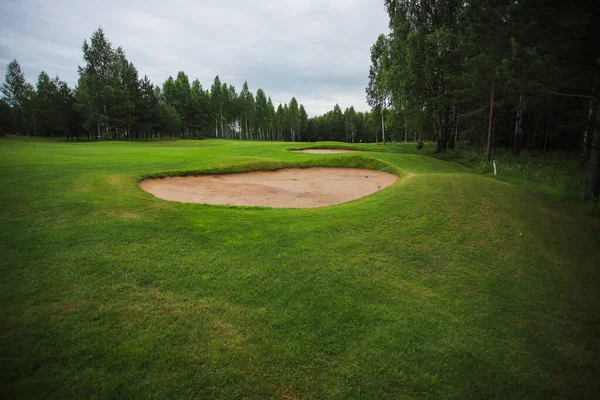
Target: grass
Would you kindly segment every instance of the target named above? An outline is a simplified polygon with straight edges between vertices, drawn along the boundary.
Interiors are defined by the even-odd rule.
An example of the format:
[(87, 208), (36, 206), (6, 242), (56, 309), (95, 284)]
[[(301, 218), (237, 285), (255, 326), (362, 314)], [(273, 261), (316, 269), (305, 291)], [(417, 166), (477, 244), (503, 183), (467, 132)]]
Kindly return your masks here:
[[(587, 173), (586, 166), (582, 164), (580, 154), (573, 152), (549, 152), (545, 155), (536, 151), (523, 151), (519, 156), (515, 156), (511, 150), (501, 149), (494, 149), (492, 156), (497, 165), (497, 174), (494, 178), (510, 183), (525, 186), (558, 200), (578, 201), (583, 199), (584, 190)], [(436, 144), (432, 142), (424, 142), (424, 149), (418, 150), (415, 143), (399, 142), (387, 147), (385, 151), (424, 155), (458, 163), (465, 166), (475, 172), (493, 176), (493, 166), (487, 162), (484, 148), (460, 148), (439, 154), (435, 153)], [(598, 209), (593, 207), (587, 207), (591, 213), (598, 213)]]
[[(185, 398), (248, 399), (521, 398), (593, 398), (600, 391), (598, 326), (600, 319), (598, 283), (600, 259), (600, 221), (573, 204), (557, 202), (534, 191), (474, 173), (458, 164), (372, 145), (357, 145), (373, 152), (323, 155), (288, 152), (295, 144), (207, 140), (140, 143), (70, 143), (6, 139), (0, 141), (0, 351), (1, 355), (0, 398)], [(391, 164), (398, 176), (411, 172), (414, 176), (376, 194), (338, 206), (304, 210), (194, 205), (165, 202), (141, 190), (136, 183), (144, 177), (199, 171), (215, 173), (307, 165), (377, 167)]]

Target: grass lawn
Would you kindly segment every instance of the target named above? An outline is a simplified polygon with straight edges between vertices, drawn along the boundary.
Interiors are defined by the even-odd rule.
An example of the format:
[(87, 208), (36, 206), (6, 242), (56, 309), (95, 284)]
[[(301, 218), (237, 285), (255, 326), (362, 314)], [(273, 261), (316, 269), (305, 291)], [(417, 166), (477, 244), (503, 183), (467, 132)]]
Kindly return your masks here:
[[(579, 205), (557, 201), (532, 190), (473, 173), (457, 164), (398, 151), (399, 146), (356, 145), (372, 152), (314, 156), (285, 150), (299, 144), (207, 140), (142, 143), (79, 143), (0, 139), (0, 398), (129, 398), (294, 399), (593, 398), (600, 390), (600, 220), (585, 213)], [(302, 165), (380, 167), (389, 163), (401, 178), (394, 186), (370, 196), (337, 206), (306, 210), (227, 207), (172, 203), (155, 198), (138, 187), (140, 178), (195, 171), (220, 172)]]

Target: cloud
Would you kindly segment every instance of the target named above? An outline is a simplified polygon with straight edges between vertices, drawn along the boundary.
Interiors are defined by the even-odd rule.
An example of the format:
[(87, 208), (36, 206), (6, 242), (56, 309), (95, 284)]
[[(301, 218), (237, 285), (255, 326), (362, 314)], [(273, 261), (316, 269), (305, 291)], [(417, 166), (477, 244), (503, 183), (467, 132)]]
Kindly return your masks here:
[(205, 88), (209, 88), (215, 75), (240, 90), (244, 80), (248, 80), (251, 90), (264, 89), (274, 102), (288, 102), (293, 95), (304, 105), (310, 115), (318, 115), (330, 110), (336, 102), (343, 108), (353, 105), (359, 110), (368, 110), (364, 94), (370, 61), (369, 49), (379, 34), (387, 32), (387, 19), (382, 2), (370, 0), (265, 0), (261, 1), (233, 0), (223, 2), (183, 0), (169, 1), (125, 1), (107, 0), (103, 2), (24, 0), (5, 0), (0, 21), (0, 74), (4, 75), (6, 64), (15, 57), (32, 83), (41, 70), (60, 77), (73, 85), (77, 82), (77, 66), (82, 64), (81, 44), (100, 25), (115, 47), (121, 45), (142, 76), (147, 75), (156, 84), (161, 84), (169, 76), (183, 70), (193, 79), (198, 78)]

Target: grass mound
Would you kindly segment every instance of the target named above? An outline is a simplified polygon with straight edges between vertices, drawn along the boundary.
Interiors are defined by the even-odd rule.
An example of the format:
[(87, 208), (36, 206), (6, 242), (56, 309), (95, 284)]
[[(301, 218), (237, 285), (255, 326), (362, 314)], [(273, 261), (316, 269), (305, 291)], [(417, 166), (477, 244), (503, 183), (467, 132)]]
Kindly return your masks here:
[(288, 161), (264, 160), (252, 161), (238, 164), (224, 165), (216, 167), (206, 167), (201, 169), (185, 170), (178, 170), (145, 174), (140, 176), (140, 180), (152, 178), (162, 178), (176, 176), (183, 176), (225, 174), (259, 171), (272, 171), (291, 168), (312, 168), (316, 167), (345, 168), (356, 168), (377, 170), (387, 168), (386, 171), (402, 176), (403, 172), (402, 170), (384, 161), (374, 158), (368, 157), (356, 156), (333, 158), (329, 157), (325, 158)]

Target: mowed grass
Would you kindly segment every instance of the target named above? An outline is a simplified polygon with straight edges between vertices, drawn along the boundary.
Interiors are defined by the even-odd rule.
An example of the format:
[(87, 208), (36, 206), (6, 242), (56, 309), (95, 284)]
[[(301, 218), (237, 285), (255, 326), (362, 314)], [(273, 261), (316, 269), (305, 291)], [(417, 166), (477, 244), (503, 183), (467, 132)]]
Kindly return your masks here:
[[(369, 152), (328, 155), (303, 154), (286, 151), (299, 144), (222, 141), (184, 141), (145, 143), (73, 143), (7, 139), (0, 141), (0, 349), (1, 355), (0, 398), (130, 398), (293, 399), (594, 398), (599, 391), (600, 271), (600, 221), (575, 205), (558, 202), (525, 188), (474, 174), (459, 165), (417, 155), (394, 153), (392, 146), (358, 145)], [(401, 179), (391, 187), (373, 195), (338, 206), (306, 210), (226, 207), (165, 202), (141, 190), (136, 183), (143, 177), (195, 171), (217, 172), (304, 165), (382, 167), (390, 163)]]

